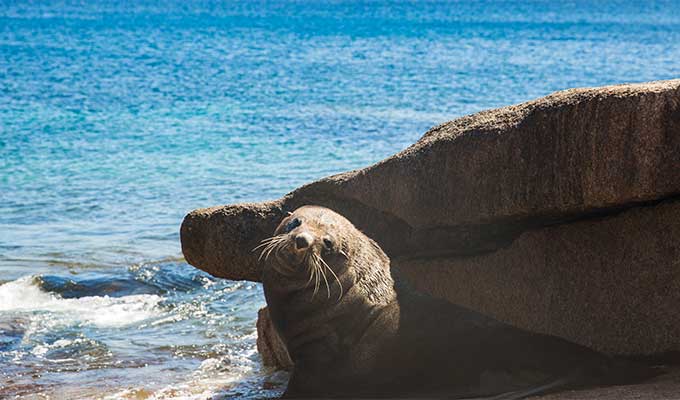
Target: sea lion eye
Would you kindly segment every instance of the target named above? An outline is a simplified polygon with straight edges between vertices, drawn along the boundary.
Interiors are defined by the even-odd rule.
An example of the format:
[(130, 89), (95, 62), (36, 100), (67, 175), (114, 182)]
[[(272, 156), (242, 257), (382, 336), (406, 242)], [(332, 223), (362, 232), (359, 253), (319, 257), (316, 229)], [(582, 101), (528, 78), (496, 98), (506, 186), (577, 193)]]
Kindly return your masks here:
[(292, 230), (301, 225), (301, 222), (299, 218), (294, 218), (286, 224), (285, 231), (287, 233), (291, 232)]
[(324, 245), (326, 249), (331, 250), (333, 247), (333, 242), (328, 238), (324, 238), (323, 241)]

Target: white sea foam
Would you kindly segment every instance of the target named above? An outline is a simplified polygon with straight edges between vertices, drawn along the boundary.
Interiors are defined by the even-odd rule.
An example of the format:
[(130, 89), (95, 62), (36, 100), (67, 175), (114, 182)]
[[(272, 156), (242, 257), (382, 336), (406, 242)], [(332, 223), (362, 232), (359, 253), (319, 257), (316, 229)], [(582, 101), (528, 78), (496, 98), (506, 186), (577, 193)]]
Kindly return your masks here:
[(35, 347), (33, 349), (31, 352), (34, 355), (39, 356), (43, 356), (51, 349), (60, 348), (64, 348), (69, 346), (79, 341), (82, 341), (83, 339), (72, 340), (64, 339), (60, 339), (51, 344), (42, 344)]
[(30, 312), (32, 311), (58, 313), (62, 323), (79, 322), (104, 327), (118, 327), (128, 325), (154, 317), (162, 314), (157, 304), (163, 299), (156, 295), (132, 295), (115, 298), (106, 296), (93, 296), (70, 299), (64, 299), (42, 290), (34, 281), (33, 276), (28, 276), (0, 285), (0, 312), (15, 311)]
[(154, 389), (149, 388), (141, 389), (125, 389), (103, 397), (104, 400), (130, 400), (140, 398), (140, 392), (144, 393), (144, 397), (148, 400), (208, 400), (214, 398), (221, 390), (238, 382), (251, 372), (249, 368), (239, 368), (235, 371), (224, 372), (216, 372), (220, 365), (224, 364), (225, 360), (212, 358), (203, 361), (199, 368), (187, 377), (186, 380), (178, 382), (162, 387)]
[(256, 365), (251, 356), (257, 351), (253, 348), (224, 357), (209, 358), (202, 361), (198, 368), (181, 381), (157, 388), (148, 388), (124, 389), (103, 397), (104, 400), (130, 400), (140, 398), (140, 393), (144, 393), (144, 398), (148, 400), (207, 400), (215, 398), (222, 398), (223, 391), (238, 383), (242, 383), (243, 379), (254, 378), (256, 373), (255, 369)]

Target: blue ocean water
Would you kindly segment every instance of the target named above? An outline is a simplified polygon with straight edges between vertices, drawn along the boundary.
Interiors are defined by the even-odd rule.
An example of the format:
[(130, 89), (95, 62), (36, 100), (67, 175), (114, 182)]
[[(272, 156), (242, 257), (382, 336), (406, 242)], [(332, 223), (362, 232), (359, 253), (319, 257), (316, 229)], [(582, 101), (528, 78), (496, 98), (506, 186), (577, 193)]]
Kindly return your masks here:
[(371, 164), (406, 147), (434, 125), (476, 111), (521, 102), (565, 88), (680, 78), (680, 1), (526, 1), (254, 1), (10, 1), (0, 0), (0, 366), (0, 397), (103, 398), (182, 398), (259, 397), (277, 394), (286, 377), (262, 367), (255, 349), (254, 320), (264, 302), (259, 284), (222, 281), (189, 267), (181, 257), (178, 229), (184, 215), (192, 209), (220, 204), (277, 198), (300, 185), (323, 176)]

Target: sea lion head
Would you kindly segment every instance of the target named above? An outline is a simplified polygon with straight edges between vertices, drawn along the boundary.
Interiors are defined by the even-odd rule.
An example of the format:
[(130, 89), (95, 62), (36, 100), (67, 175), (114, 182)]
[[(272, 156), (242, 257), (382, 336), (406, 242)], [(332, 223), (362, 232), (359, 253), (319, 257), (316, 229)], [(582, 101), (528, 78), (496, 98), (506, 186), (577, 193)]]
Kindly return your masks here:
[(310, 298), (314, 298), (319, 291), (324, 291), (326, 300), (337, 297), (338, 301), (349, 291), (366, 296), (370, 300), (384, 300), (393, 283), (389, 271), (389, 259), (376, 243), (361, 232), (346, 218), (332, 210), (318, 206), (303, 206), (286, 216), (277, 227), (273, 236), (264, 240), (258, 248), (261, 249), (260, 260), (264, 262), (264, 276), (265, 292), (268, 288), (289, 292), (311, 292)]

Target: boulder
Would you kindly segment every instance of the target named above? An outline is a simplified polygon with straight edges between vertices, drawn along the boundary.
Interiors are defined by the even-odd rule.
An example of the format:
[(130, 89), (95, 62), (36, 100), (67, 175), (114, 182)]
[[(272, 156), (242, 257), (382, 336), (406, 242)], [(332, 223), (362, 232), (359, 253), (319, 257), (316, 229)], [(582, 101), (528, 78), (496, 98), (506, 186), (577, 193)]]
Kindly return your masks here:
[(278, 200), (266, 203), (229, 205), (190, 212), (181, 227), (182, 248), (187, 262), (218, 277), (258, 281), (262, 271), (252, 250), (263, 239), (269, 236), (286, 212), (305, 204), (318, 204), (339, 211), (380, 244), (403, 274), (419, 289), (481, 311), (518, 326), (563, 337), (614, 354), (645, 354), (680, 349), (680, 319), (674, 311), (680, 304), (680, 207), (673, 199), (680, 199), (680, 80), (568, 90), (526, 103), (475, 114), (434, 127), (411, 147), (370, 167), (325, 178), (297, 189)]
[(345, 215), (370, 236), (377, 239), (390, 256), (466, 255), (492, 251), (506, 245), (527, 229), (602, 214), (675, 196), (680, 190), (680, 80), (640, 84), (566, 90), (527, 103), (479, 113), (452, 121), (431, 129), (415, 144), (394, 156), (367, 168), (329, 177), (302, 187), (278, 200), (268, 203), (231, 205), (197, 210), (186, 216), (181, 228), (182, 248), (189, 263), (214, 275), (231, 279), (259, 280), (260, 271), (250, 250), (271, 233), (286, 212), (305, 204), (325, 205)]
[(606, 353), (625, 354), (652, 354), (680, 350), (680, 201), (667, 201), (655, 206), (636, 207), (614, 215), (587, 219), (525, 231), (510, 244), (494, 252), (464, 257), (426, 258), (396, 258), (391, 264), (417, 289), (479, 311), (528, 330), (556, 335)]
[(239, 280), (259, 281), (261, 273), (257, 264), (257, 257), (252, 250), (259, 244), (261, 240), (272, 235), (275, 228), (282, 218), (283, 213), (280, 200), (276, 202), (252, 204), (241, 204), (208, 208), (193, 211), (185, 217), (180, 230), (182, 250), (185, 258), (188, 263), (217, 277)]

